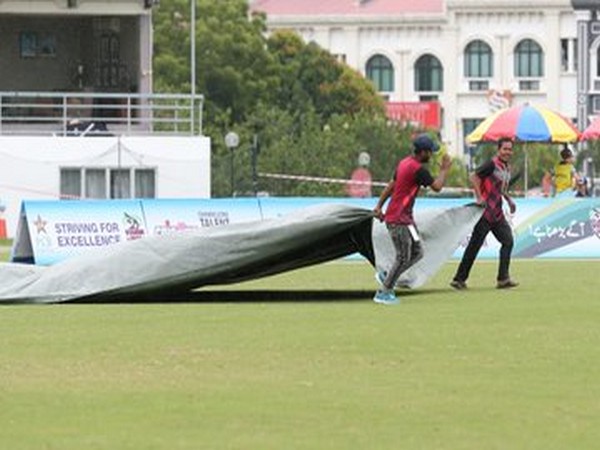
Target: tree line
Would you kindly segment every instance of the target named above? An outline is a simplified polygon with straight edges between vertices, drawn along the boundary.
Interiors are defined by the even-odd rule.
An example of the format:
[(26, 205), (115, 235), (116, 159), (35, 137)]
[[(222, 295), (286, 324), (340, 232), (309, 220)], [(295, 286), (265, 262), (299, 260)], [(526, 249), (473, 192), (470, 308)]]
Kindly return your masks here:
[[(345, 196), (344, 184), (307, 182), (263, 177), (253, 178), (253, 169), (260, 174), (270, 173), (346, 179), (357, 166), (359, 153), (366, 152), (370, 155), (369, 169), (375, 181), (388, 181), (397, 161), (411, 151), (411, 140), (417, 130), (387, 120), (383, 100), (369, 80), (314, 43), (306, 43), (293, 31), (281, 30), (267, 35), (264, 14), (250, 14), (247, 0), (196, 0), (196, 92), (204, 94), (203, 131), (212, 140), (212, 195), (216, 198), (232, 194), (232, 173), (235, 195), (253, 195), (256, 190), (279, 196)], [(191, 92), (190, 61), (190, 0), (163, 0), (154, 12), (154, 91), (159, 92)], [(466, 170), (458, 159), (454, 164), (449, 185), (466, 186)], [(231, 130), (240, 136), (239, 146), (233, 151), (226, 147), (224, 137)]]

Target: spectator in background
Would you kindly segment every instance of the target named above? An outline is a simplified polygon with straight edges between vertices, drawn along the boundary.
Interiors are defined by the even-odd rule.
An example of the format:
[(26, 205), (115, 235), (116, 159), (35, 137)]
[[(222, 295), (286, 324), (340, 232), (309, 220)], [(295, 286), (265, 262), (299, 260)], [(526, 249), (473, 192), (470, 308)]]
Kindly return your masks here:
[(541, 182), (542, 193), (543, 197), (548, 197), (552, 196), (553, 186), (553, 180), (552, 175), (550, 171), (545, 171), (544, 175)]
[(579, 178), (576, 183), (576, 192), (575, 196), (578, 197), (588, 197), (589, 193), (587, 179), (586, 177), (579, 177)]
[(561, 161), (554, 166), (553, 176), (554, 184), (554, 195), (557, 196), (569, 192), (574, 189), (579, 178), (574, 166), (574, 155), (570, 148), (565, 144), (560, 153)]

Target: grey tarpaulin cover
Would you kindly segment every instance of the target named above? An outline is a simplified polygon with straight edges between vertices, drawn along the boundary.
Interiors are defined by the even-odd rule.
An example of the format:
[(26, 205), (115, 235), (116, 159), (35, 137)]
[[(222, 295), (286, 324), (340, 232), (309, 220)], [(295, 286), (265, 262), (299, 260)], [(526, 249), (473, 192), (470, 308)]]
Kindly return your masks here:
[[(107, 247), (104, 252), (76, 256), (52, 266), (39, 266), (11, 263), (0, 264), (0, 303), (48, 303), (81, 300), (95, 302), (134, 298), (138, 295), (184, 292), (202, 286), (232, 283), (274, 274), (324, 262), (360, 252), (372, 265), (388, 265), (394, 253), (385, 226), (373, 219), (372, 212), (366, 209), (336, 204), (325, 204), (302, 209), (281, 218), (231, 225), (175, 235), (149, 237)], [(425, 258), (402, 276), (402, 282), (413, 287), (423, 284), (452, 253), (480, 215), (480, 207), (463, 206), (444, 210), (428, 211), (417, 217), (425, 248)]]
[[(433, 275), (438, 271), (442, 264), (450, 258), (461, 242), (470, 232), (483, 213), (483, 208), (473, 203), (469, 205), (441, 210), (435, 209), (416, 211), (415, 218), (422, 241), (424, 255), (422, 259), (403, 273), (397, 281), (397, 285), (413, 288), (421, 286)], [(388, 233), (383, 224), (376, 222), (373, 228), (373, 244), (376, 257), (376, 266), (378, 270), (385, 270), (390, 267), (395, 256), (395, 251)]]

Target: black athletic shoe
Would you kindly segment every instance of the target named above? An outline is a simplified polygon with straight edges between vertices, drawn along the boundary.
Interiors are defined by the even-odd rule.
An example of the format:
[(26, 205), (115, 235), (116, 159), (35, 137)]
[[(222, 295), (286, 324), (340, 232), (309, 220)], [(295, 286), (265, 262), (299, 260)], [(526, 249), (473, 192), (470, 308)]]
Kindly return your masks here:
[(497, 288), (500, 289), (508, 289), (516, 287), (520, 284), (519, 283), (510, 279), (505, 279), (507, 280), (502, 280), (497, 282)]
[(450, 286), (457, 290), (462, 290), (467, 289), (467, 285), (466, 282), (459, 280), (453, 280), (450, 282)]

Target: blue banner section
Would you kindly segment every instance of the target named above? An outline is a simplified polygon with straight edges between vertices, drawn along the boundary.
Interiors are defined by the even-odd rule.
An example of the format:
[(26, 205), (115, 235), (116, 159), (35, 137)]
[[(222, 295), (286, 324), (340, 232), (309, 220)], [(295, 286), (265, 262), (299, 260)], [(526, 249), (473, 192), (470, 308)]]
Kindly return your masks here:
[[(48, 265), (85, 252), (100, 251), (107, 246), (124, 241), (159, 235), (164, 235), (278, 217), (298, 209), (319, 203), (341, 203), (371, 209), (377, 203), (377, 198), (266, 198), (210, 199), (97, 200), (91, 201), (23, 201), (20, 221), (11, 259), (15, 261), (29, 260), (37, 264)], [(517, 199), (517, 214), (508, 217), (515, 235), (514, 257), (526, 258), (600, 258), (600, 200), (567, 198), (563, 199)], [(419, 198), (416, 204), (415, 215), (418, 223), (419, 212), (434, 208), (444, 209), (469, 203), (470, 199), (443, 199)], [(490, 233), (480, 253), (481, 258), (495, 258), (500, 250), (497, 242)], [(453, 256), (459, 259), (470, 236), (466, 236)]]
[(139, 200), (143, 210), (149, 235), (164, 235), (225, 225), (260, 220), (261, 218), (256, 198), (241, 198), (239, 199), (201, 199), (191, 200), (177, 199), (169, 200), (165, 199)]
[[(128, 240), (142, 238), (147, 234), (141, 203), (135, 200), (116, 200), (114, 201), (42, 201), (23, 202), (20, 220), (25, 222), (26, 228), (20, 223), (13, 248), (13, 260), (21, 260), (14, 249), (30, 247), (33, 253), (33, 263), (44, 265), (49, 265), (74, 255), (92, 251), (98, 251), (107, 246)], [(29, 230), (26, 234), (21, 230)], [(30, 240), (24, 243), (20, 240)]]

